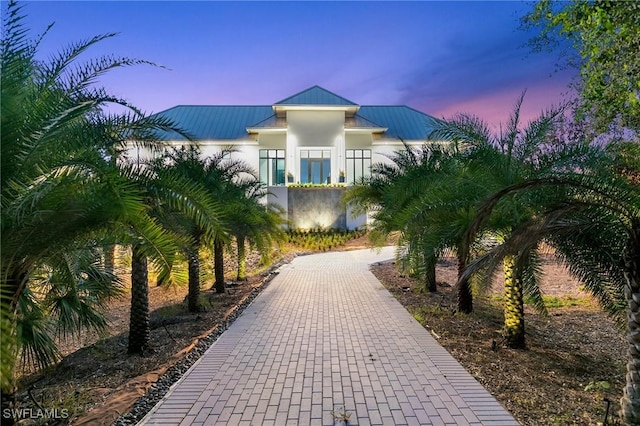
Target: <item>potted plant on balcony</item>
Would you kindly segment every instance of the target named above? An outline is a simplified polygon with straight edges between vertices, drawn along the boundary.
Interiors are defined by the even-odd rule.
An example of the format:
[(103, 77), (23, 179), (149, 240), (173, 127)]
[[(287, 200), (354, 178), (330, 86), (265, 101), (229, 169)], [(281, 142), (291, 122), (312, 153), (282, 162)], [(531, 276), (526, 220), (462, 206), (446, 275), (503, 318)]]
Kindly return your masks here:
[(344, 170), (340, 170), (339, 173), (339, 183), (344, 183), (345, 181), (345, 174)]
[(293, 183), (294, 181), (294, 177), (292, 173), (290, 172), (288, 172), (287, 175), (287, 182), (289, 183)]

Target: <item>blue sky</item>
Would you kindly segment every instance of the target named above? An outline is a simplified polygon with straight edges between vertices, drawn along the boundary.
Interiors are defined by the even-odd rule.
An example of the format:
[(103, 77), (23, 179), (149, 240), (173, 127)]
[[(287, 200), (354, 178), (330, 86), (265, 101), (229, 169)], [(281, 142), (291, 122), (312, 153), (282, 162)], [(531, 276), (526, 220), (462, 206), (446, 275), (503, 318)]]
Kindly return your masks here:
[(456, 112), (469, 112), (484, 118), (494, 126), (505, 121), (518, 95), (527, 88), (523, 114), (527, 119), (563, 100), (572, 72), (555, 72), (556, 55), (531, 53), (525, 44), (532, 34), (519, 30), (519, 18), (531, 7), (529, 2), (510, 1), (438, 2), (255, 2), (83, 1), (61, 2), (27, 2), (24, 9), (33, 36), (38, 35), (51, 21), (56, 23), (41, 45), (41, 56), (48, 56), (75, 42), (99, 34), (117, 32), (118, 36), (101, 43), (87, 53), (85, 59), (107, 54), (145, 59), (163, 65), (167, 69), (141, 66), (114, 71), (100, 80), (102, 84), (147, 112), (157, 112), (179, 104), (271, 104), (316, 84), (363, 105), (405, 104), (437, 117), (449, 117)]

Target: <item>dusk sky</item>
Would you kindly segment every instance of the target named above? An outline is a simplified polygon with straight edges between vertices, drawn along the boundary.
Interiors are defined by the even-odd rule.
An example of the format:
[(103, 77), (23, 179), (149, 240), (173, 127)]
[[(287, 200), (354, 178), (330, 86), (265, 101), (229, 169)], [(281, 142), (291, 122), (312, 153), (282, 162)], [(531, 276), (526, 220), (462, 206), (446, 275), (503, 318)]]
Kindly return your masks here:
[(533, 35), (519, 29), (519, 18), (531, 8), (531, 2), (502, 1), (446, 2), (220, 2), (116, 1), (68, 2), (28, 2), (24, 8), (33, 37), (41, 33), (49, 23), (56, 23), (41, 45), (41, 56), (48, 56), (75, 42), (100, 34), (118, 32), (118, 36), (99, 44), (82, 57), (88, 59), (105, 54), (133, 57), (152, 61), (168, 69), (139, 66), (111, 72), (99, 81), (113, 93), (123, 97), (146, 112), (157, 112), (181, 104), (269, 105), (311, 86), (318, 85), (361, 105), (406, 105), (440, 118), (459, 112), (474, 113), (494, 125), (506, 120), (518, 95), (527, 88), (523, 112), (526, 120), (564, 99), (572, 72), (555, 73), (556, 54), (531, 53), (525, 42)]

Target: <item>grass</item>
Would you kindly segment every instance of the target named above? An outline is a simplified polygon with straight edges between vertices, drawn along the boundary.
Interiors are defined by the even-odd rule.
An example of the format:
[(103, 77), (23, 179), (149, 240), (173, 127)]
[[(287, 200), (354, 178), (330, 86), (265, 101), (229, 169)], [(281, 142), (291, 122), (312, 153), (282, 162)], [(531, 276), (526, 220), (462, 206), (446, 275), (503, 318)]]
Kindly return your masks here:
[[(574, 307), (590, 307), (594, 304), (592, 298), (582, 297), (576, 297), (569, 295), (566, 296), (543, 296), (544, 303), (547, 309), (558, 309)], [(498, 303), (503, 303), (503, 295), (492, 295), (490, 299)], [(525, 296), (525, 305), (531, 305), (532, 303), (531, 299)]]
[(588, 298), (578, 298), (571, 296), (564, 296), (560, 297), (554, 296), (543, 296), (544, 303), (547, 309), (555, 309), (571, 307), (587, 307), (592, 305), (593, 301)]

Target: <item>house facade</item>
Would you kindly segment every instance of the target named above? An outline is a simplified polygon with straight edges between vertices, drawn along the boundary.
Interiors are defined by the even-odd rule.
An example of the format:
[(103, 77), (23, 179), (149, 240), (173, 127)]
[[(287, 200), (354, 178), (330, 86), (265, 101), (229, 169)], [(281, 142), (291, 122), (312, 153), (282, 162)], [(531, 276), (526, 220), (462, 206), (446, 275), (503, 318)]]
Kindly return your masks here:
[[(158, 113), (172, 121), (197, 141), (204, 156), (232, 146), (236, 149), (231, 156), (243, 160), (255, 169), (260, 180), (268, 186), (270, 194), (266, 202), (279, 204), (285, 209), (292, 228), (328, 228), (355, 229), (366, 225), (367, 217), (352, 217), (349, 208), (339, 202), (346, 185), (350, 185), (369, 175), (372, 164), (388, 161), (386, 156), (403, 147), (403, 141), (411, 145), (422, 145), (433, 128), (435, 118), (406, 106), (366, 106), (357, 104), (318, 86), (314, 86), (271, 105), (261, 106), (177, 106)], [(176, 133), (166, 132), (161, 135), (162, 139), (176, 145), (188, 143), (185, 137)], [(131, 156), (142, 158), (150, 154), (140, 147)]]

